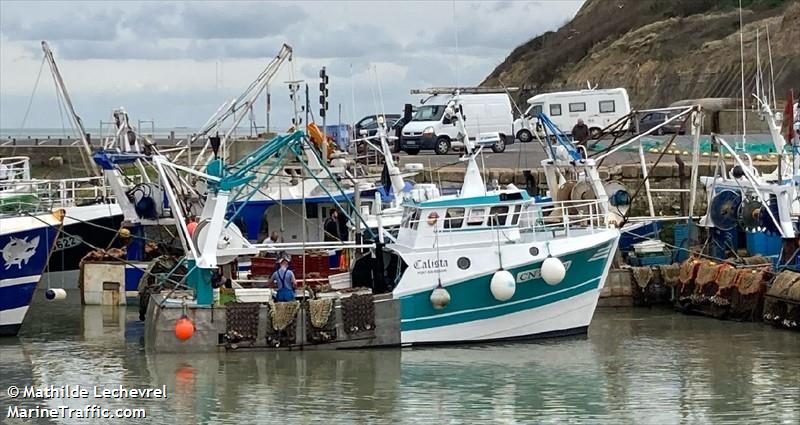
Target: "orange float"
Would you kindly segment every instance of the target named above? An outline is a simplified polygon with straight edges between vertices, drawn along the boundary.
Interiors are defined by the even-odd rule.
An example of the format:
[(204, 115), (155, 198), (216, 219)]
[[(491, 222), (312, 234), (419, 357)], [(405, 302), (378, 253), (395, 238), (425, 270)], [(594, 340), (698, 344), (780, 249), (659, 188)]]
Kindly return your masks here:
[(184, 341), (189, 339), (192, 337), (195, 330), (195, 327), (192, 321), (188, 317), (184, 315), (176, 321), (175, 330), (175, 334), (177, 338)]

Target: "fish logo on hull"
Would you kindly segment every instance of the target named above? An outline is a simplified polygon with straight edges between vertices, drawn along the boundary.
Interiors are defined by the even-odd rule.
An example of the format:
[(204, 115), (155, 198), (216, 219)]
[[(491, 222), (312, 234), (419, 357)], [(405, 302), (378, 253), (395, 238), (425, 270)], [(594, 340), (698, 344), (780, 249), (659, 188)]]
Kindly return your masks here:
[(28, 236), (22, 239), (12, 237), (1, 251), (2, 253), (2, 257), (5, 263), (5, 269), (8, 270), (14, 265), (21, 269), (35, 254), (41, 237), (37, 236), (28, 241)]

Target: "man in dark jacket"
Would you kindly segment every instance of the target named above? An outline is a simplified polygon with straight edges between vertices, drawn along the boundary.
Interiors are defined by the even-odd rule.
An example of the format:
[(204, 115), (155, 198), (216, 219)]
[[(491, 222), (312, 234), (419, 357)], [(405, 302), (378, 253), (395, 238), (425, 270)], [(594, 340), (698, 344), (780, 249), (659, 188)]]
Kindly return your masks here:
[(583, 120), (579, 118), (576, 125), (573, 127), (572, 132), (573, 139), (577, 142), (578, 145), (585, 145), (585, 144), (589, 137), (589, 130), (588, 125), (584, 124)]
[[(325, 221), (323, 225), (324, 235), (324, 241), (329, 242), (337, 242), (341, 241), (340, 237), (338, 217), (338, 211), (335, 207), (330, 210), (329, 216)], [(332, 269), (338, 269), (340, 260), (340, 250), (331, 250), (329, 253), (329, 267)]]

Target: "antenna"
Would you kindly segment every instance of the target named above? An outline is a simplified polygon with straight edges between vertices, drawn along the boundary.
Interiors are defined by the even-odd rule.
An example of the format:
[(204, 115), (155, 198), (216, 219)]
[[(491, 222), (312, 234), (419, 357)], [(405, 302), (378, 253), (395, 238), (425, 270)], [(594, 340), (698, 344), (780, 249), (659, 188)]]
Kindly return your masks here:
[(740, 55), (741, 77), (741, 90), (742, 126), (742, 141), (741, 150), (744, 151), (746, 146), (746, 118), (745, 101), (744, 70), (744, 60), (743, 37), (743, 30), (742, 7), (742, 0), (739, 0), (739, 12), (740, 34)]
[(771, 46), (769, 34), (769, 28), (767, 23), (765, 27), (767, 42), (768, 52), (770, 71), (770, 81), (771, 95), (773, 102), (774, 109), (777, 110), (778, 106), (777, 105), (777, 98), (775, 92), (774, 73), (772, 55), (771, 50)]

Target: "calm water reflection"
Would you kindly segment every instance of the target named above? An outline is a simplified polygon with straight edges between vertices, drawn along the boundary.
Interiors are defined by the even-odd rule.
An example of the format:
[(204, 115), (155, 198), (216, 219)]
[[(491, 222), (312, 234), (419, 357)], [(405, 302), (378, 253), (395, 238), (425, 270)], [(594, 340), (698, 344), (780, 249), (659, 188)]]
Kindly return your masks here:
[(258, 353), (248, 352), (198, 356), (146, 355), (140, 343), (142, 330), (135, 309), (121, 310), (42, 303), (33, 309), (19, 339), (0, 339), (0, 404), (4, 423), (8, 404), (82, 407), (86, 400), (8, 400), (6, 385), (123, 385), (133, 387), (153, 387), (167, 384), (169, 400), (88, 400), (109, 408), (145, 406), (150, 423), (319, 423), (469, 423), (491, 421), (505, 423), (775, 423), (800, 424), (800, 334), (775, 330), (760, 324), (734, 323), (679, 315), (667, 310), (600, 310), (587, 337), (534, 343), (411, 350)]

